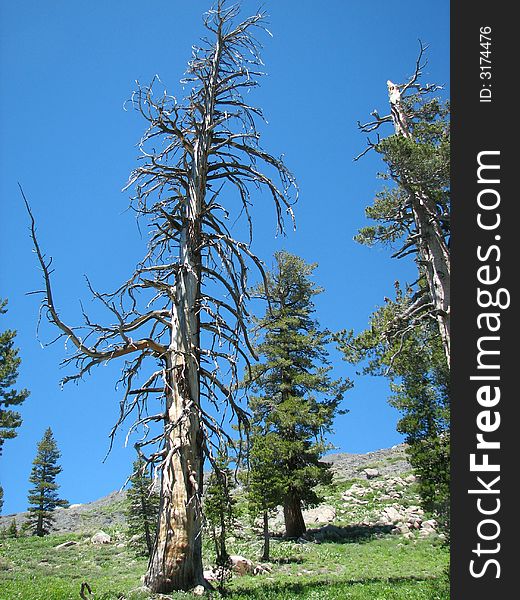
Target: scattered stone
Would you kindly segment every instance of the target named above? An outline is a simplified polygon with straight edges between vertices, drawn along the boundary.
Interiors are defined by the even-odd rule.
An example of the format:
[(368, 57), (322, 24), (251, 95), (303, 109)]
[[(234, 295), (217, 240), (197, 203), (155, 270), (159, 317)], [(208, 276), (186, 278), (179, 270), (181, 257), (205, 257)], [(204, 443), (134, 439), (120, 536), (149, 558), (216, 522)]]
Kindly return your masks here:
[(402, 535), (410, 533), (410, 529), (407, 524), (402, 524), (397, 526), (392, 530), (393, 535), (394, 534)]
[(78, 545), (78, 542), (71, 540), (70, 540), (56, 546), (55, 545), (55, 549), (60, 549)]
[(96, 544), (107, 544), (111, 542), (111, 536), (106, 533), (103, 531), (99, 531), (99, 532), (92, 536), (91, 539), (91, 543)]
[(404, 478), (404, 481), (410, 484), (416, 482), (417, 479), (415, 475), (414, 474), (410, 474)]
[(427, 520), (422, 522), (422, 528), (425, 529), (433, 531), (437, 530), (436, 529), (438, 524), (437, 523), (434, 519), (430, 519), (432, 520)]
[(271, 565), (267, 563), (259, 563), (258, 566), (259, 567), (263, 569), (265, 571), (271, 573), (273, 569)]
[(387, 506), (383, 511), (382, 515), (382, 519), (385, 520), (386, 518), (386, 523), (389, 524), (397, 523), (402, 520), (402, 515), (392, 506)]
[(198, 585), (192, 589), (191, 592), (193, 595), (197, 596), (201, 596), (205, 594), (205, 589), (203, 585)]
[(253, 572), (253, 565), (252, 561), (242, 556), (238, 555), (230, 555), (229, 559), (232, 565), (232, 569), (236, 574), (240, 575), (244, 575), (249, 574)]
[(270, 573), (272, 572), (272, 568), (268, 565), (264, 564), (258, 564), (258, 565), (254, 567), (253, 574), (256, 575)]
[(378, 469), (372, 468), (367, 468), (363, 470), (363, 472), (367, 478), (368, 479), (373, 479), (380, 476), (380, 472)]
[(206, 581), (215, 581), (218, 579), (217, 575), (213, 569), (203, 570), (203, 576)]
[(335, 520), (337, 515), (336, 510), (333, 506), (324, 504), (315, 508), (303, 511), (303, 516), (306, 523), (329, 523)]
[(420, 529), (418, 534), (420, 538), (425, 538), (435, 534), (435, 531), (431, 529)]

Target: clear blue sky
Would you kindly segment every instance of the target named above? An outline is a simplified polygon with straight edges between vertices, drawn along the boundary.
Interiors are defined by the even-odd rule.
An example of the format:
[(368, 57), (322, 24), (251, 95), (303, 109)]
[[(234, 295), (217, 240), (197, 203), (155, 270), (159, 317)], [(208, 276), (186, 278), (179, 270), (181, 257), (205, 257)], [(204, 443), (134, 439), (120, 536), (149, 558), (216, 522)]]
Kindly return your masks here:
[[(25, 294), (42, 286), (28, 231), (28, 221), (16, 185), (20, 180), (37, 217), (40, 242), (54, 261), (55, 298), (64, 319), (76, 324), (81, 320), (79, 300), (93, 309), (83, 275), (100, 291), (112, 289), (127, 278), (146, 249), (131, 212), (127, 211), (129, 195), (121, 192), (138, 154), (136, 146), (145, 125), (134, 112), (122, 110), (124, 101), (130, 98), (136, 79), (147, 84), (157, 72), (173, 94), (182, 96), (178, 82), (184, 72), (191, 48), (202, 34), (201, 15), (211, 4), (205, 0), (110, 1), (29, 0), (0, 4), (0, 296), (9, 298), (9, 313), (0, 319), (0, 329), (15, 328), (22, 361), (19, 384), (32, 392), (21, 409), (24, 421), (17, 438), (6, 442), (0, 464), (0, 480), (4, 488), (4, 514), (25, 509), (31, 463), (45, 428), (51, 425), (62, 453), (61, 494), (71, 502), (89, 502), (121, 486), (129, 472), (134, 449), (124, 447), (124, 431), (119, 435), (109, 459), (102, 464), (108, 445), (108, 434), (118, 414), (117, 367), (102, 367), (77, 386), (71, 383), (61, 391), (58, 383), (65, 374), (58, 364), (66, 354), (62, 343), (43, 349), (36, 337), (38, 298)], [(386, 79), (401, 82), (412, 73), (420, 39), (430, 45), (426, 80), (447, 85), (449, 81), (449, 1), (356, 1), (266, 0), (271, 38), (265, 35), (263, 56), (267, 74), (251, 100), (264, 109), (268, 122), (262, 143), (274, 154), (283, 153), (300, 186), (300, 201), (296, 207), (297, 231), (276, 239), (272, 207), (259, 211), (253, 250), (270, 265), (273, 251), (283, 248), (319, 265), (315, 280), (326, 289), (317, 302), (318, 317), (323, 327), (362, 329), (384, 295), (392, 295), (394, 280), (413, 281), (414, 265), (390, 259), (387, 250), (363, 248), (351, 239), (364, 222), (364, 209), (381, 185), (375, 174), (383, 168), (376, 155), (352, 162), (366, 141), (356, 128), (357, 120), (367, 120), (373, 108), (386, 115)], [(337, 419), (333, 442), (340, 451), (363, 452), (393, 445), (402, 439), (395, 429), (398, 413), (387, 406), (388, 384), (382, 379), (359, 376), (334, 353), (335, 374), (354, 378), (356, 387), (344, 397), (349, 413)], [(243, 1), (244, 17), (258, 8), (257, 2)], [(54, 332), (44, 323), (40, 339), (50, 341)], [(268, 207), (267, 197), (258, 199)]]

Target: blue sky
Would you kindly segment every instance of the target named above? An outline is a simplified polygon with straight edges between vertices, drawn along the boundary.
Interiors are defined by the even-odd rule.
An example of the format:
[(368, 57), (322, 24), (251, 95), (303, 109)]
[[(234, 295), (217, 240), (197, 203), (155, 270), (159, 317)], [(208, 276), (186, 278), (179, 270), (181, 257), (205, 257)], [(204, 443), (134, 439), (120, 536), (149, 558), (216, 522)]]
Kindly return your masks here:
[[(146, 248), (129, 207), (129, 192), (121, 192), (138, 156), (136, 145), (146, 126), (135, 112), (122, 108), (134, 88), (136, 79), (147, 84), (157, 72), (172, 94), (182, 97), (180, 83), (191, 49), (203, 32), (201, 14), (211, 6), (207, 1), (158, 0), (152, 4), (133, 0), (85, 3), (76, 0), (30, 1), (0, 4), (0, 296), (9, 298), (9, 313), (0, 320), (0, 329), (15, 328), (22, 362), (19, 384), (32, 392), (21, 409), (24, 421), (17, 438), (6, 442), (0, 464), (0, 480), (4, 488), (4, 514), (25, 509), (31, 463), (45, 428), (51, 425), (62, 453), (61, 494), (71, 502), (88, 502), (122, 486), (129, 472), (134, 449), (124, 447), (124, 429), (117, 438), (111, 454), (103, 464), (108, 445), (108, 434), (118, 415), (117, 365), (100, 368), (78, 385), (70, 384), (61, 390), (58, 382), (67, 373), (58, 364), (67, 355), (62, 343), (43, 349), (37, 337), (38, 299), (25, 293), (41, 288), (41, 279), (29, 237), (28, 224), (16, 183), (21, 182), (35, 212), (41, 245), (54, 260), (55, 298), (65, 321), (81, 322), (80, 300), (94, 311), (83, 275), (88, 275), (96, 290), (111, 290), (127, 278)], [(449, 85), (449, 1), (400, 1), (396, 3), (351, 1), (269, 0), (264, 3), (273, 37), (263, 36), (266, 76), (251, 101), (263, 108), (269, 124), (262, 128), (264, 147), (276, 155), (283, 153), (300, 186), (300, 199), (295, 209), (298, 229), (276, 239), (274, 213), (266, 197), (259, 197), (253, 249), (270, 266), (273, 251), (283, 248), (319, 265), (315, 279), (326, 290), (317, 300), (317, 316), (323, 327), (364, 329), (369, 315), (393, 289), (394, 280), (413, 281), (414, 269), (410, 262), (390, 260), (387, 250), (364, 248), (351, 240), (364, 221), (364, 208), (382, 184), (375, 176), (383, 167), (375, 154), (354, 162), (366, 141), (355, 125), (377, 107), (381, 115), (387, 112), (386, 80), (403, 81), (412, 73), (418, 50), (418, 38), (430, 45), (425, 80)], [(337, 419), (333, 442), (340, 451), (363, 452), (393, 445), (402, 439), (395, 429), (398, 414), (387, 405), (388, 385), (383, 379), (360, 377), (333, 352), (336, 376), (351, 376), (356, 384), (343, 403), (351, 412)], [(39, 333), (41, 341), (51, 341), (54, 332), (44, 322)], [(243, 1), (244, 16), (258, 9), (257, 2)]]

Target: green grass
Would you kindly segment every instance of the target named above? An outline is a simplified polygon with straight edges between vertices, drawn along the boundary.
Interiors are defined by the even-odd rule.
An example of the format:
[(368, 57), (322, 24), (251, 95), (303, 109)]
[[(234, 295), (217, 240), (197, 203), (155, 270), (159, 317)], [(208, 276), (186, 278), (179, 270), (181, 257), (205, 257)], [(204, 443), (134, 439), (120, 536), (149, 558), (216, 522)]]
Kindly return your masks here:
[[(241, 600), (449, 600), (449, 586), (445, 575), (449, 560), (449, 551), (436, 537), (406, 540), (399, 536), (384, 535), (380, 528), (358, 526), (369, 515), (374, 520), (384, 507), (397, 501), (380, 499), (384, 489), (375, 489), (369, 480), (355, 478), (336, 482), (319, 490), (326, 503), (336, 507), (337, 515), (334, 525), (351, 527), (351, 537), (336, 542), (298, 543), (275, 538), (271, 542), (272, 572), (256, 576), (234, 577), (227, 586), (227, 599)], [(125, 539), (125, 526), (119, 524), (102, 528), (115, 540), (111, 545), (92, 546), (89, 536), (77, 534), (55, 535), (39, 538), (0, 539), (0, 600), (78, 600), (81, 583), (88, 582), (94, 593), (95, 600), (150, 600), (150, 596), (139, 588), (147, 566), (147, 559), (128, 546), (118, 548), (117, 544)], [(251, 529), (243, 499), (239, 497), (242, 528), (231, 533), (233, 541), (228, 544), (228, 551), (258, 562), (262, 545), (259, 532)], [(404, 506), (418, 504), (417, 484), (399, 486), (402, 496), (397, 502)], [(120, 502), (85, 514), (86, 522), (107, 513), (119, 512), (125, 507)], [(342, 499), (342, 494), (354, 484), (363, 489), (355, 494), (369, 503), (362, 506)], [(205, 536), (204, 543), (205, 566), (210, 566), (214, 560), (212, 542)], [(194, 597), (185, 593), (174, 593), (164, 598), (187, 600)], [(78, 545), (58, 550), (56, 546), (67, 540), (76, 540)], [(214, 592), (205, 596), (216, 600), (221, 597)]]
[[(125, 548), (118, 548), (114, 545), (94, 546), (90, 543), (89, 538), (68, 533), (67, 535), (51, 535), (43, 538), (31, 537), (4, 540), (0, 541), (0, 560), (9, 568), (0, 570), (0, 600), (53, 600), (78, 599), (81, 583), (85, 581), (96, 589), (96, 600), (105, 594), (107, 598), (117, 598), (125, 592), (140, 585), (140, 577), (146, 568), (146, 560), (135, 556)], [(79, 545), (57, 550), (55, 546), (69, 540), (78, 541)]]
[[(395, 536), (388, 536), (381, 539), (370, 539), (360, 542), (304, 544), (274, 539), (272, 545), (273, 570), (269, 574), (234, 578), (228, 586), (231, 600), (278, 600), (291, 599), (312, 600), (447, 600), (450, 596), (444, 575), (448, 562), (448, 550), (437, 542), (428, 540), (405, 541)], [(0, 600), (77, 600), (82, 581), (89, 582), (97, 600), (144, 600), (150, 598), (142, 592), (129, 593), (142, 585), (140, 579), (146, 568), (146, 558), (136, 556), (128, 547), (117, 548), (115, 544), (93, 547), (88, 537), (76, 535), (55, 535), (42, 538), (30, 537), (2, 540), (0, 544)], [(260, 550), (260, 540), (238, 537), (229, 547), (230, 553), (239, 553), (256, 561)], [(54, 546), (70, 539), (77, 541), (78, 545), (58, 550)], [(178, 593), (171, 595), (174, 600), (188, 599), (190, 595)], [(215, 592), (208, 597), (219, 598)], [(207, 543), (207, 556), (211, 546)]]

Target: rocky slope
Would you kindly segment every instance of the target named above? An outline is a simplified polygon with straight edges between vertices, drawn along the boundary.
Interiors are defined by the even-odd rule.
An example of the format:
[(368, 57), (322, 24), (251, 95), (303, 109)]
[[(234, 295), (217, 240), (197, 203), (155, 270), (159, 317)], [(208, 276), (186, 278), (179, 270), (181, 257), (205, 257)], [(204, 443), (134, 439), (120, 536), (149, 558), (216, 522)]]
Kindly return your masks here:
[[(310, 530), (310, 536), (316, 541), (326, 538), (335, 538), (352, 535), (353, 531), (372, 533), (387, 533), (392, 532), (407, 536), (415, 532), (425, 536), (435, 530), (435, 523), (428, 522), (419, 506), (419, 499), (415, 490), (415, 480), (405, 454), (405, 444), (363, 454), (340, 453), (328, 455), (325, 459), (332, 464), (334, 484), (324, 490), (325, 502), (317, 507), (304, 511), (304, 518)], [(72, 504), (69, 508), (56, 510), (54, 531), (62, 533), (73, 532), (94, 532), (102, 529), (125, 527), (125, 491), (114, 491), (109, 495), (94, 502), (83, 504)], [(7, 526), (14, 520), (20, 528), (28, 513), (0, 516), (0, 528)], [(272, 531), (281, 533), (283, 529), (283, 517), (281, 512), (271, 520)]]

